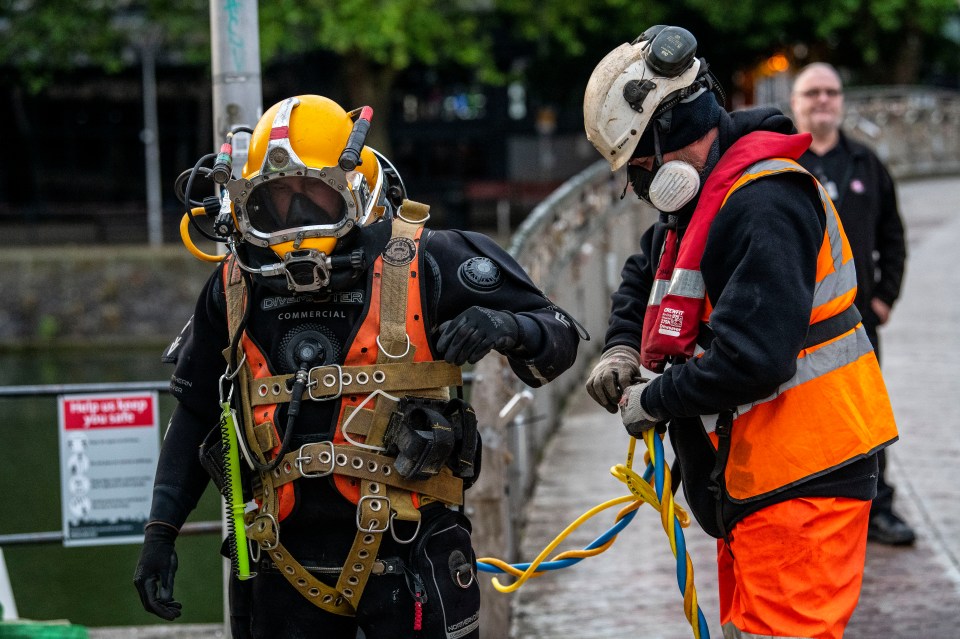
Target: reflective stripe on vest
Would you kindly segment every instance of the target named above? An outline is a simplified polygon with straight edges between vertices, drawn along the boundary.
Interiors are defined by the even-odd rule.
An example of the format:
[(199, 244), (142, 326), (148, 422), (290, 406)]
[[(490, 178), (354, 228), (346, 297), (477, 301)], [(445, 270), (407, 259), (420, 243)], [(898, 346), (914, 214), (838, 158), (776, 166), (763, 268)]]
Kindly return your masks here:
[[(738, 502), (753, 501), (785, 490), (808, 479), (864, 457), (896, 440), (897, 434), (892, 411), (876, 357), (862, 324), (829, 340), (803, 349), (798, 355), (795, 374), (766, 398), (737, 407), (731, 432), (731, 444), (725, 472), (726, 489), (731, 499)], [(823, 188), (816, 183), (825, 215), (824, 239), (818, 255), (816, 281), (810, 325), (840, 314), (852, 305), (856, 292), (856, 279), (851, 251), (835, 208)], [(792, 160), (770, 159), (752, 164), (731, 188), (724, 201), (737, 189), (761, 177), (790, 171), (809, 174)], [(718, 442), (715, 433), (710, 433), (711, 441)]]

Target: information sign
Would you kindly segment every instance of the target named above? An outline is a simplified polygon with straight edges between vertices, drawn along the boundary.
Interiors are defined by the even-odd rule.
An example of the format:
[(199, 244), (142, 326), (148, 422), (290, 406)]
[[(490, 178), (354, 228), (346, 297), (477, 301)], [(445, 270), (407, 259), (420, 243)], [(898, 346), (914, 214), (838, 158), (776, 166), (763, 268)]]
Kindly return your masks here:
[(66, 546), (136, 543), (142, 541), (143, 529), (149, 514), (153, 482), (159, 451), (158, 394), (154, 392), (63, 395), (58, 397), (61, 472), (61, 504), (64, 540)]

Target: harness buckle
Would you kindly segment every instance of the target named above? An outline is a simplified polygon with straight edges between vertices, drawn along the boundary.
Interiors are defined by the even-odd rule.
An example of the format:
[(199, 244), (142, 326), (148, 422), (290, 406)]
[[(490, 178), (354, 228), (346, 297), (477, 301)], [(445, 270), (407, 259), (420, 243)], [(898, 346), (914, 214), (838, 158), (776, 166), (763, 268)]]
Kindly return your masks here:
[(362, 521), (362, 512), (364, 501), (370, 500), (369, 509), (378, 513), (381, 509), (386, 508), (388, 512), (391, 507), (391, 503), (388, 497), (380, 495), (365, 495), (360, 498), (357, 504), (356, 519), (357, 528), (360, 532), (367, 533), (382, 533), (387, 531), (390, 526), (390, 518), (387, 517), (382, 527), (378, 527), (378, 521), (371, 517), (370, 524), (365, 528)]
[[(316, 401), (327, 401), (339, 398), (342, 394), (344, 385), (342, 367), (338, 364), (329, 364), (331, 365), (318, 366), (311, 368), (308, 374), (307, 392), (311, 400)], [(328, 389), (337, 388), (335, 394), (328, 396), (324, 396), (318, 397), (313, 394), (313, 389), (321, 387)], [(319, 377), (321, 369), (335, 369), (335, 372), (328, 372)], [(313, 378), (316, 371), (318, 379)]]
[[(269, 522), (272, 539), (272, 541), (262, 537), (256, 541), (263, 550), (271, 550), (275, 548), (279, 545), (279, 527), (276, 519), (271, 513), (262, 513), (257, 515), (251, 527), (258, 535), (264, 533)], [(262, 521), (267, 518), (270, 522)]]
[[(303, 478), (318, 478), (328, 476), (333, 472), (335, 451), (334, 445), (332, 441), (328, 440), (322, 442), (306, 443), (301, 446), (295, 459), (294, 463)], [(330, 465), (328, 470), (319, 470), (311, 473), (304, 470), (303, 463), (309, 463), (314, 457), (310, 454), (304, 455), (304, 449), (309, 446), (314, 447), (314, 446), (324, 448), (316, 453), (318, 463)], [(329, 451), (325, 450), (329, 447)]]

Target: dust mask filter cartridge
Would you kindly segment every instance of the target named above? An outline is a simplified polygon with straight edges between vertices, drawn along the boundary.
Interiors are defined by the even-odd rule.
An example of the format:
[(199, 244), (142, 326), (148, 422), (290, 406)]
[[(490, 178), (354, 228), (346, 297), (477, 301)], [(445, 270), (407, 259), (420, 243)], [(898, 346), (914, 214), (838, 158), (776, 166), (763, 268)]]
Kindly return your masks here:
[(661, 211), (669, 213), (677, 211), (695, 197), (700, 187), (700, 176), (696, 169), (689, 163), (679, 160), (672, 160), (662, 165), (657, 171), (649, 187), (649, 200), (654, 207)]

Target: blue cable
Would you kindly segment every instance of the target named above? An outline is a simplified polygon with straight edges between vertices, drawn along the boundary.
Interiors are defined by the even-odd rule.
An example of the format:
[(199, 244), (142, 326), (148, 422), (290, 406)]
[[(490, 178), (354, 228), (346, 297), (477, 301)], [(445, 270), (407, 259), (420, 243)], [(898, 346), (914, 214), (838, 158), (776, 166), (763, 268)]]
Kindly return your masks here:
[[(584, 550), (593, 550), (605, 544), (620, 532), (632, 521), (638, 510), (633, 510), (619, 520), (608, 530), (585, 547)], [(587, 557), (578, 557), (544, 562), (538, 566), (538, 571), (556, 570), (568, 567), (580, 562)], [(478, 561), (477, 567), (479, 572), (496, 573), (506, 573), (503, 569)], [(514, 568), (521, 571), (525, 571), (531, 566), (531, 562), (510, 565)], [(650, 476), (654, 470), (652, 464), (648, 464), (643, 475), (644, 480), (649, 481)]]

